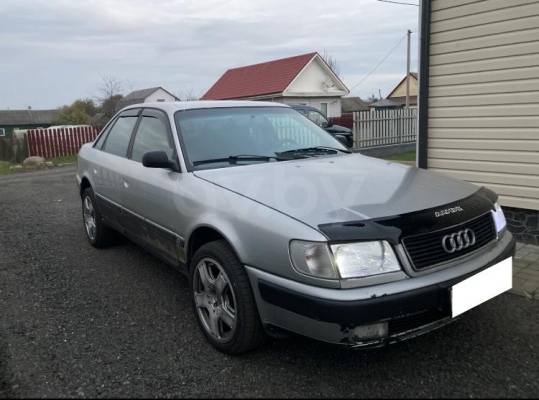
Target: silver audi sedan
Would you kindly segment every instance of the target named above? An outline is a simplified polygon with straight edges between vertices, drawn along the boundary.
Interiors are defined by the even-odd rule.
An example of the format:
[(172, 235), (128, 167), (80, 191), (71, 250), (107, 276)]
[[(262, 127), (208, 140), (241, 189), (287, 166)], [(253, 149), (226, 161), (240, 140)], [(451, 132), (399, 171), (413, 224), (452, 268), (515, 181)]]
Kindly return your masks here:
[(135, 104), (122, 110), (109, 122), (94, 142), (83, 145), (78, 155), (77, 181), (80, 189), (84, 227), (90, 245), (99, 248), (112, 244), (116, 235), (123, 234), (184, 273), (189, 278), (189, 292), (195, 317), (208, 342), (223, 353), (239, 354), (259, 346), (268, 336), (281, 337), (291, 332), (332, 343), (355, 347), (382, 346), (422, 334), (458, 319), (465, 312), (511, 288), (511, 274), (515, 240), (507, 230), (504, 214), (493, 191), (443, 175), (351, 152), (342, 142), (285, 104), (241, 101), (203, 101)]

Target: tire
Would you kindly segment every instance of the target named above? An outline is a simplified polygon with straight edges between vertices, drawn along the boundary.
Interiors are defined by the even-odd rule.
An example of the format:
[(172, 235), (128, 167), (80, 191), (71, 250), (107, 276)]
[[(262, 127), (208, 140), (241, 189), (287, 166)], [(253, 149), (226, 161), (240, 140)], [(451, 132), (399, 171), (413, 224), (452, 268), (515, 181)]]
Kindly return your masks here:
[(194, 313), (200, 328), (211, 345), (225, 354), (236, 355), (252, 350), (259, 346), (265, 341), (266, 337), (258, 312), (247, 274), (235, 254), (226, 241), (222, 240), (205, 244), (196, 252), (192, 260), (189, 277), (191, 301)]
[[(93, 247), (102, 248), (109, 246), (113, 240), (113, 233), (112, 229), (104, 225), (102, 216), (92, 188), (88, 187), (83, 191), (82, 198), (82, 213), (86, 236), (89, 242)], [(92, 229), (88, 228), (91, 224)]]

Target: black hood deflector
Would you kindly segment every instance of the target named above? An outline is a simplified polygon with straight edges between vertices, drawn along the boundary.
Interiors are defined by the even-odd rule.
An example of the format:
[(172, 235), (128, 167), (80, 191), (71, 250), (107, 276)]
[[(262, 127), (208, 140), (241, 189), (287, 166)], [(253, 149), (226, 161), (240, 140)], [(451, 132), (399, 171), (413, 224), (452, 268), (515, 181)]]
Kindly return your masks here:
[[(393, 244), (397, 244), (405, 237), (419, 235), (440, 230), (469, 221), (494, 209), (494, 204), (497, 200), (497, 195), (489, 189), (482, 187), (476, 192), (466, 198), (434, 208), (409, 213), (405, 214), (367, 220), (325, 224), (317, 226), (321, 232), (325, 234), (331, 242), (345, 242), (375, 240), (386, 240)], [(444, 215), (436, 216), (437, 211), (459, 208), (463, 211), (452, 212)]]

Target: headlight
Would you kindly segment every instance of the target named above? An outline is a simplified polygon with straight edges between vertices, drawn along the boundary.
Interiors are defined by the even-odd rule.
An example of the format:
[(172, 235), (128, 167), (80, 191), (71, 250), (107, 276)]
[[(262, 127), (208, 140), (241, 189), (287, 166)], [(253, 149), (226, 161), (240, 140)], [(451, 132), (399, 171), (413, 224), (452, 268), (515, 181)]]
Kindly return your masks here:
[(381, 274), (399, 271), (401, 268), (396, 256), (388, 242), (384, 241), (378, 241), (374, 242), (368, 242), (345, 244), (332, 245), (331, 247), (339, 273), (342, 278), (355, 278)]
[(500, 233), (506, 226), (506, 220), (502, 209), (498, 203), (496, 202), (494, 206), (495, 206), (495, 210), (493, 211), (492, 212), (495, 225), (497, 233)]
[(385, 241), (355, 243), (331, 245), (331, 251), (326, 243), (293, 240), (290, 244), (290, 254), (293, 266), (298, 272), (315, 277), (329, 279), (341, 279), (357, 278), (399, 271), (400, 265), (390, 245)]
[(313, 242), (307, 242), (296, 240), (290, 242), (290, 254), (293, 265), (300, 273), (321, 278), (332, 279), (338, 279), (338, 275), (329, 249), (327, 243)]

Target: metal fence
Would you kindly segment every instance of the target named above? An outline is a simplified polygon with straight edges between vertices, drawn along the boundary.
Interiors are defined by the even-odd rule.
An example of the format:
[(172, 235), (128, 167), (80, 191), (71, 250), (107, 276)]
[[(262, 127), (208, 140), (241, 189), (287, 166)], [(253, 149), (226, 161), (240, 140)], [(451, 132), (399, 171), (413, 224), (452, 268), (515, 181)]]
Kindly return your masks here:
[(355, 112), (353, 128), (354, 136), (354, 148), (358, 149), (362, 148), (414, 142), (417, 140), (417, 109), (392, 110)]
[(102, 128), (101, 126), (93, 127), (81, 126), (83, 127), (57, 128), (53, 128), (33, 130), (29, 130), (26, 134), (26, 138), (29, 156), (39, 156), (47, 158), (51, 158), (63, 156), (73, 155), (77, 154), (82, 145), (89, 142), (94, 141), (96, 137)]

